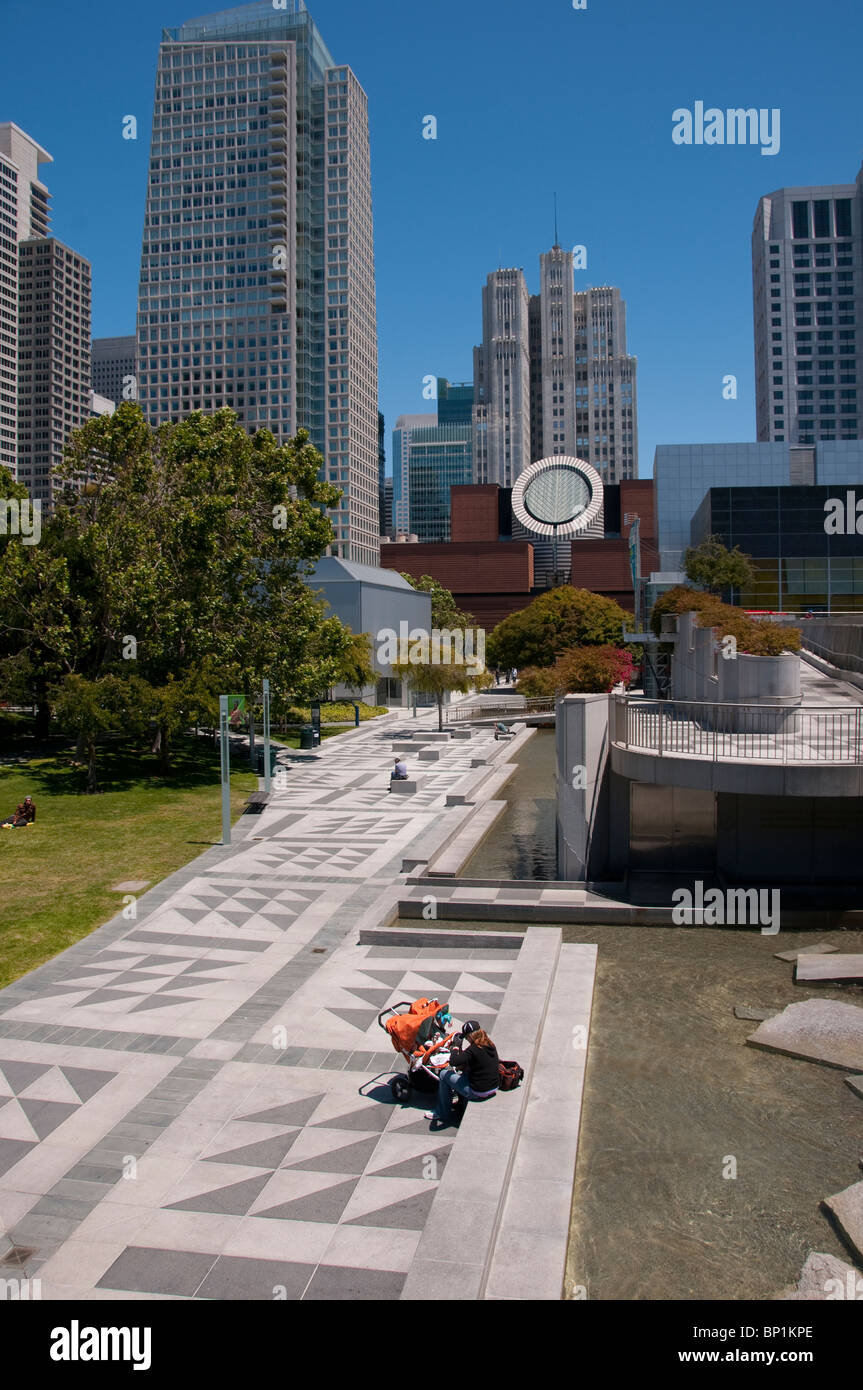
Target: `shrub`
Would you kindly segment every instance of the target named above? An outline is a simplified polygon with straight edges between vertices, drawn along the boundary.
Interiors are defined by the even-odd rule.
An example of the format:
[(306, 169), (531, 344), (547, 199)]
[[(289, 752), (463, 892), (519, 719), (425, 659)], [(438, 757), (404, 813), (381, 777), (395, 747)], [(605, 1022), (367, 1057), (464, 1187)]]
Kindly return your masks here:
[(569, 693), (599, 693), (608, 692), (621, 681), (628, 686), (636, 669), (631, 652), (607, 643), (601, 646), (587, 646), (569, 649), (560, 656), (552, 667), (529, 668), (520, 674), (517, 690), (528, 697), (543, 697), (558, 696)]
[(699, 627), (713, 627), (720, 637), (731, 635), (735, 637), (739, 652), (757, 655), (776, 655), (799, 650), (801, 643), (801, 632), (799, 628), (787, 627), (770, 620), (756, 620), (747, 615), (742, 609), (723, 603), (714, 595), (685, 586), (677, 586), (658, 598), (651, 616), (651, 628), (657, 635), (661, 635), (661, 617), (668, 614), (678, 615), (690, 611), (697, 611)]

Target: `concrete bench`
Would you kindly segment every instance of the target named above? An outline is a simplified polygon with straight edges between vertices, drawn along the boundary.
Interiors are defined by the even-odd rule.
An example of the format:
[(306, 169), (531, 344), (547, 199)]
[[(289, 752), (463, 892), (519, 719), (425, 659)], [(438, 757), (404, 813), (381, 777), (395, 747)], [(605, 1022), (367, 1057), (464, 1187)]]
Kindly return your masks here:
[(424, 748), (419, 750), (418, 755), (418, 760), (428, 762), (436, 761), (440, 759), (440, 751), (435, 748)]
[(502, 729), (495, 728), (494, 735), (495, 741), (508, 739), (517, 737), (515, 734), (510, 728)]
[(416, 780), (410, 779), (391, 779), (390, 784), (390, 792), (395, 792), (399, 794), (411, 794), (416, 792), (417, 788), (417, 784)]
[(426, 732), (419, 736), (423, 742), (448, 742), (450, 739), (450, 732), (445, 730), (443, 731), (432, 731)]
[(473, 736), (473, 730), (468, 728), (455, 728), (451, 730), (451, 738), (455, 740), (470, 740)]
[(406, 740), (399, 740), (392, 743), (391, 748), (393, 752), (404, 752), (415, 751), (421, 746), (421, 742), (410, 741)]
[(250, 813), (255, 814), (260, 814), (268, 803), (270, 799), (270, 793), (259, 791), (255, 791), (246, 798), (245, 805)]

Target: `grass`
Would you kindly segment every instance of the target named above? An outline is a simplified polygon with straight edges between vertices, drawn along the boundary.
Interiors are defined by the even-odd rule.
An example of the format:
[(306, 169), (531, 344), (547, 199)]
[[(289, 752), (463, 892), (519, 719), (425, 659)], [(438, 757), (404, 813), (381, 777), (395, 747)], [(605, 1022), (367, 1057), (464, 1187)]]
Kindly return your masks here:
[[(148, 880), (151, 887), (221, 839), (219, 751), (209, 741), (188, 739), (177, 744), (170, 778), (160, 778), (154, 756), (121, 744), (100, 749), (98, 772), (100, 794), (84, 795), (85, 770), (71, 766), (72, 750), (66, 746), (30, 756), (25, 764), (0, 767), (0, 820), (9, 814), (28, 792), (37, 805), (37, 821), (26, 829), (0, 829), (0, 987), (37, 967), (115, 915), (123, 906), (123, 894), (110, 891), (113, 884), (126, 879)], [(237, 759), (231, 779), (232, 820), (241, 815), (246, 794), (258, 786), (257, 776)]]

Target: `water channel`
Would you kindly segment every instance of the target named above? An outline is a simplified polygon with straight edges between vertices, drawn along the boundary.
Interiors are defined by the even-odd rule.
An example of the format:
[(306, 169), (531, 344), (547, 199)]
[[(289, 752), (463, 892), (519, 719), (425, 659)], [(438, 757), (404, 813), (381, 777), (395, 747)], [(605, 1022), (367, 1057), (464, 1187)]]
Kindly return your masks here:
[[(848, 1251), (820, 1209), (821, 1200), (859, 1180), (863, 1109), (838, 1070), (746, 1047), (746, 1039), (757, 1025), (734, 1018), (735, 1003), (778, 1010), (814, 992), (794, 984), (792, 965), (775, 959), (775, 951), (812, 943), (806, 932), (784, 932), (781, 939), (746, 930), (569, 924), (561, 926), (564, 942), (596, 942), (599, 950), (567, 1273), (567, 1295), (603, 1300), (767, 1299), (796, 1282), (806, 1257), (813, 1250), (830, 1252), (850, 1262)], [(555, 743), (553, 730), (539, 730), (523, 749), (517, 772), (500, 794), (509, 807), (463, 871), (465, 878), (546, 880), (555, 878)], [(863, 932), (827, 931), (817, 937), (843, 951), (863, 951)], [(819, 986), (819, 997), (863, 1003), (863, 988)], [(446, 920), (446, 928), (483, 929), (482, 922)]]

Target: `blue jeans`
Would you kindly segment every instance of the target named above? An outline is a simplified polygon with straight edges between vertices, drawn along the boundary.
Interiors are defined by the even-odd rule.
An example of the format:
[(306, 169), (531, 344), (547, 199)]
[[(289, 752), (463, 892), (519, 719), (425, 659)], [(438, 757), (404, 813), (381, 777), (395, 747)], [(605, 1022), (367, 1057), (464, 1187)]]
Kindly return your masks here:
[(452, 1114), (453, 1093), (456, 1092), (466, 1100), (473, 1100), (475, 1096), (466, 1076), (452, 1067), (444, 1067), (439, 1074), (439, 1089), (435, 1108), (437, 1119), (445, 1124), (450, 1122)]

